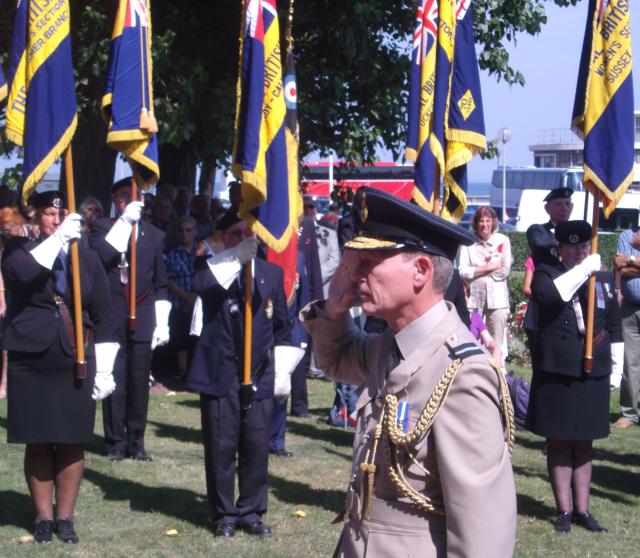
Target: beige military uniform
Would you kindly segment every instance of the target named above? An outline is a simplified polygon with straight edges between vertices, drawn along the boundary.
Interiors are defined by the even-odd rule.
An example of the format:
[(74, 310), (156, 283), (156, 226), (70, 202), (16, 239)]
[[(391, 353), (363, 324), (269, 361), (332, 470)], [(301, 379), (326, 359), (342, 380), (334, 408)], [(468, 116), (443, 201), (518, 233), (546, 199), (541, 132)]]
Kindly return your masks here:
[[(330, 377), (346, 383), (361, 384), (351, 478), (345, 513), (345, 525), (334, 556), (341, 557), (439, 557), (500, 558), (513, 556), (516, 531), (516, 496), (509, 449), (513, 434), (512, 415), (505, 384), (485, 353), (464, 357), (464, 352), (479, 353), (475, 339), (449, 304), (442, 301), (396, 335), (395, 339), (404, 360), (387, 374), (387, 362), (394, 338), (391, 329), (380, 335), (367, 335), (356, 328), (349, 317), (341, 321), (331, 321), (317, 302), (307, 306), (302, 313), (305, 326), (311, 335), (318, 364)], [(397, 427), (396, 405), (410, 404), (407, 423), (404, 429)], [(455, 359), (455, 347), (463, 360)]]

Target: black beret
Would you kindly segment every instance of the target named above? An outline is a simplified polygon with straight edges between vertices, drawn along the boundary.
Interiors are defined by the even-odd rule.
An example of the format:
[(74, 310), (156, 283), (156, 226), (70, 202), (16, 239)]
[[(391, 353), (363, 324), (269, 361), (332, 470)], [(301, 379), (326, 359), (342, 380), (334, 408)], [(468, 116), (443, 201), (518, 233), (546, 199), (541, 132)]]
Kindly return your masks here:
[(592, 227), (587, 221), (581, 220), (574, 220), (557, 224), (555, 230), (555, 236), (558, 242), (562, 244), (570, 244), (574, 245), (590, 241), (592, 233)]
[(430, 213), (416, 205), (405, 201), (383, 191), (368, 187), (360, 187), (354, 198), (354, 205), (357, 210), (357, 226), (358, 236), (344, 245), (347, 250), (417, 250), (454, 260), (460, 245), (472, 245), (475, 240), (470, 232), (458, 225)]
[(50, 207), (53, 207), (58, 209), (66, 207), (65, 197), (62, 191), (52, 190), (51, 191), (39, 192), (32, 194), (29, 201), (29, 205), (36, 209), (42, 209)]
[(112, 185), (111, 192), (114, 193), (119, 189), (123, 187), (130, 187), (132, 183), (134, 177), (130, 176), (119, 180)]
[(225, 231), (237, 223), (241, 221), (241, 219), (235, 210), (230, 209), (225, 212), (223, 217), (215, 224), (216, 230)]
[(560, 187), (554, 189), (550, 191), (544, 199), (544, 202), (548, 202), (547, 203), (556, 199), (562, 199), (571, 198), (574, 192), (571, 188), (565, 187)]

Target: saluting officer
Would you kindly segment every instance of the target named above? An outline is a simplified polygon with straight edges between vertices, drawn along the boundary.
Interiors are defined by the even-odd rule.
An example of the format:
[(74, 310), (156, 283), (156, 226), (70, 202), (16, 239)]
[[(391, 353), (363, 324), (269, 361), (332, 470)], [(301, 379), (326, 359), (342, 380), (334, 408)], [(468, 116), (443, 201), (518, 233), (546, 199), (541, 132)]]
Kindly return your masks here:
[[(318, 364), (331, 377), (342, 382), (361, 384), (357, 405), (358, 421), (355, 438), (351, 479), (344, 515), (345, 526), (334, 556), (343, 557), (440, 557), (505, 557), (513, 555), (516, 529), (516, 498), (510, 455), (513, 439), (513, 414), (504, 377), (459, 318), (453, 306), (442, 299), (454, 269), (452, 262), (460, 244), (470, 245), (474, 239), (461, 228), (383, 192), (365, 187), (357, 191), (354, 204), (359, 210), (359, 236), (346, 244), (343, 259), (332, 281), (327, 300), (307, 306), (301, 314), (312, 337)], [(368, 335), (355, 327), (348, 311), (358, 297), (366, 314), (385, 320), (390, 327), (380, 335)]]
[[(274, 349), (276, 345), (290, 345), (291, 337), (281, 268), (256, 256), (258, 244), (257, 238), (249, 237), (247, 225), (231, 208), (215, 226), (221, 231), (226, 250), (216, 255), (197, 261), (192, 285), (203, 301), (203, 326), (187, 377), (186, 387), (199, 393), (204, 444), (207, 494), (211, 510), (215, 536), (227, 538), (234, 536), (237, 528), (256, 536), (267, 537), (272, 535), (271, 529), (261, 521), (267, 509), (269, 443), (271, 431), (275, 374)], [(253, 265), (253, 306), (251, 365), (251, 379), (254, 387), (253, 400), (248, 408), (241, 396), (243, 369), (245, 291), (243, 264)], [(237, 469), (239, 496), (234, 501), (234, 486)]]
[[(171, 306), (168, 298), (166, 266), (163, 257), (164, 233), (149, 223), (140, 220), (143, 203), (138, 201), (130, 202), (132, 177), (128, 177), (116, 182), (112, 188), (112, 198), (118, 217), (114, 220), (105, 218), (92, 221), (90, 228), (90, 245), (97, 251), (107, 273), (112, 300), (115, 331), (121, 346), (115, 365), (116, 390), (103, 404), (103, 418), (107, 455), (111, 461), (120, 461), (126, 457), (141, 461), (152, 461), (151, 456), (145, 451), (144, 441), (149, 395), (149, 380), (152, 351), (155, 347), (165, 344), (169, 339), (168, 319)], [(137, 224), (136, 316), (135, 329), (131, 330), (129, 326), (129, 267), (130, 251), (129, 244), (133, 223)]]
[(8, 443), (25, 443), (24, 471), (35, 509), (34, 542), (44, 544), (51, 542), (54, 530), (64, 543), (78, 543), (74, 525), (74, 508), (84, 468), (84, 445), (93, 440), (96, 400), (106, 397), (114, 388), (112, 370), (118, 346), (113, 335), (111, 305), (105, 273), (94, 251), (79, 246), (79, 266), (86, 363), (86, 379), (76, 379), (74, 373), (75, 339), (69, 241), (81, 237), (81, 216), (75, 213), (67, 215), (62, 192), (50, 191), (34, 195), (31, 203), (40, 232), (38, 242), (17, 236), (8, 242), (3, 255), (2, 270), (10, 296), (4, 345), (8, 353)]

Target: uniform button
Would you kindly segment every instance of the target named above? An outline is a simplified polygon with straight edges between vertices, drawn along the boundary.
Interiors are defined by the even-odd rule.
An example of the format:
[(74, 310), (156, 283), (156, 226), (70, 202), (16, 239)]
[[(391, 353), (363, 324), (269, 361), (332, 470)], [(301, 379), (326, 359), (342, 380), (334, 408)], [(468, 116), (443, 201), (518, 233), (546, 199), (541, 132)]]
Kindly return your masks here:
[(378, 408), (382, 408), (383, 404), (383, 402), (381, 398), (376, 398), (375, 400), (375, 404)]
[(54, 312), (54, 317), (57, 318), (59, 317), (59, 313), (58, 312)]

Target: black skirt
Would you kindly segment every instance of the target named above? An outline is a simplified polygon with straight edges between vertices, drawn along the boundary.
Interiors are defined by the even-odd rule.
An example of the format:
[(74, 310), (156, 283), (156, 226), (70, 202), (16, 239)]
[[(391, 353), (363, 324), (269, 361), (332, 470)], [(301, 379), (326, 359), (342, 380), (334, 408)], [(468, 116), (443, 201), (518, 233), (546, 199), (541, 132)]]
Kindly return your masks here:
[(93, 437), (96, 405), (91, 396), (95, 377), (95, 359), (91, 350), (91, 358), (87, 354), (87, 379), (77, 381), (74, 376), (74, 359), (66, 354), (57, 340), (45, 351), (40, 353), (8, 352), (8, 427), (7, 442), (13, 443), (82, 444), (90, 442)]
[(534, 371), (532, 380), (529, 404), (525, 428), (536, 434), (554, 440), (567, 440), (580, 441), (606, 438), (609, 434), (609, 413), (610, 379), (608, 375), (597, 377), (584, 377), (580, 378), (557, 374)]

